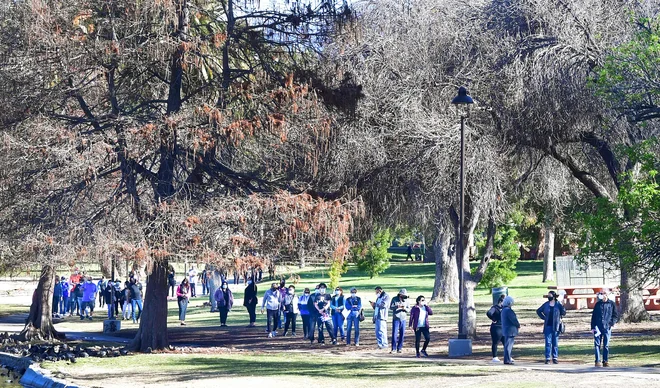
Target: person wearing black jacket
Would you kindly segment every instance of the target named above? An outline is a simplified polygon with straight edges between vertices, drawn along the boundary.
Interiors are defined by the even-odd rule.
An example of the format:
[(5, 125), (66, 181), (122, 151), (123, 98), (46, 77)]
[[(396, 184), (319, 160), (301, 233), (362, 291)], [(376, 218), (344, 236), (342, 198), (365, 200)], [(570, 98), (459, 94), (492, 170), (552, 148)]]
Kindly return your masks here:
[[(130, 294), (132, 309), (132, 319), (134, 324), (139, 321), (143, 307), (142, 298), (142, 294), (140, 285), (138, 284), (135, 278), (130, 278)], [(139, 311), (136, 316), (136, 309), (139, 309)]]
[(244, 299), (243, 304), (246, 308), (249, 314), (250, 323), (249, 323), (248, 327), (255, 327), (256, 317), (256, 307), (258, 303), (257, 286), (253, 277), (247, 281), (247, 285), (244, 291)]
[(115, 307), (117, 303), (117, 300), (115, 292), (115, 286), (113, 280), (107, 281), (105, 289), (103, 291), (103, 297), (107, 305), (108, 313), (108, 319), (114, 319), (114, 313)]
[(551, 290), (548, 294), (548, 301), (538, 308), (536, 312), (539, 317), (544, 320), (543, 331), (545, 339), (545, 363), (549, 364), (551, 356), (554, 364), (558, 364), (558, 339), (561, 329), (562, 317), (566, 315), (566, 311), (563, 305), (558, 300), (558, 294)]
[(325, 293), (327, 288), (325, 283), (320, 283), (315, 294), (311, 295), (308, 301), (308, 309), (310, 313), (310, 323), (309, 336), (310, 344), (314, 343), (314, 336), (316, 328), (318, 327), (318, 344), (325, 344), (323, 326), (325, 326), (334, 346), (338, 343), (334, 334), (334, 328), (332, 323), (332, 319), (329, 312), (330, 308), (331, 299), (330, 295)]
[(498, 302), (490, 308), (486, 314), (488, 318), (492, 321), (490, 328), (490, 332), (492, 343), (492, 362), (501, 362), (497, 356), (497, 349), (498, 343), (502, 343), (504, 349), (505, 344), (502, 329), (502, 323), (501, 318), (502, 304), (506, 296), (505, 294), (501, 294), (499, 298)]
[[(594, 335), (595, 357), (595, 366), (598, 367), (609, 367), (608, 359), (609, 355), (609, 343), (611, 336), (611, 330), (618, 321), (618, 315), (615, 302), (608, 298), (608, 290), (602, 290), (597, 296), (598, 300), (592, 312), (591, 323), (591, 331)], [(602, 361), (600, 352), (601, 342), (603, 347)]]

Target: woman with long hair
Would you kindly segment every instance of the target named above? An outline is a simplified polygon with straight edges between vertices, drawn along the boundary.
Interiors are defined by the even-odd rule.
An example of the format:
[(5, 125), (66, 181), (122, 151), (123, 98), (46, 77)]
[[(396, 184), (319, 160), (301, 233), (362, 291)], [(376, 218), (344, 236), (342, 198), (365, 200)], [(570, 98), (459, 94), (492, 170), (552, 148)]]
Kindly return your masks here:
[(186, 313), (189, 300), (191, 296), (191, 288), (188, 280), (185, 276), (180, 284), (177, 289), (177, 299), (179, 310), (179, 319), (181, 325), (186, 325), (185, 320)]
[[(429, 353), (425, 352), (430, 341), (429, 326), (429, 316), (433, 315), (433, 311), (426, 303), (425, 296), (421, 295), (416, 298), (416, 305), (411, 310), (410, 314), (409, 325), (413, 330), (415, 334), (415, 341), (416, 357), (420, 359), (420, 354), (427, 358)], [(424, 344), (420, 352), (420, 345), (422, 334), (424, 337)]]

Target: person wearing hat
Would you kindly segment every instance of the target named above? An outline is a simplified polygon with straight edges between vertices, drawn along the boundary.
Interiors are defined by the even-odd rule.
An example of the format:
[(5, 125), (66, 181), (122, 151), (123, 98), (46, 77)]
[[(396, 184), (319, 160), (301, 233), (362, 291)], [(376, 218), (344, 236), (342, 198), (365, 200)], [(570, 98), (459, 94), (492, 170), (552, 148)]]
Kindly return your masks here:
[(373, 321), (375, 325), (375, 331), (378, 348), (383, 349), (387, 347), (387, 331), (386, 327), (387, 319), (390, 303), (390, 298), (388, 294), (383, 291), (382, 287), (379, 286), (375, 287), (376, 301), (369, 301), (374, 310)]
[(357, 296), (357, 289), (353, 286), (350, 291), (350, 297), (346, 298), (345, 303), (345, 309), (349, 312), (346, 318), (347, 322), (346, 343), (350, 346), (351, 338), (351, 331), (353, 326), (355, 327), (355, 331), (354, 342), (355, 346), (359, 346), (360, 334), (359, 325), (361, 320), (359, 319), (362, 308), (361, 298)]
[(410, 310), (407, 291), (404, 287), (399, 292), (396, 297), (392, 298), (390, 305), (393, 315), (391, 353), (396, 352), (401, 354), (402, 350), (407, 319), (407, 314)]
[(310, 325), (309, 334), (310, 344), (314, 342), (314, 332), (318, 324), (318, 344), (325, 344), (323, 328), (325, 326), (331, 339), (333, 344), (337, 344), (331, 317), (329, 313), (331, 300), (331, 296), (325, 293), (327, 288), (325, 283), (320, 283), (315, 294), (311, 296), (308, 302), (308, 309), (310, 312)]

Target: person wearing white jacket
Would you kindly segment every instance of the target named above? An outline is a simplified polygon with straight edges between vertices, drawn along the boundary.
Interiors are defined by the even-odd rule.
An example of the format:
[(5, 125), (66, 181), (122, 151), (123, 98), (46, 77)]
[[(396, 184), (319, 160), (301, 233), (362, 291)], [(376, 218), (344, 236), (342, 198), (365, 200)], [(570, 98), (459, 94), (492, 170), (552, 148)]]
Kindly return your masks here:
[(262, 302), (261, 313), (263, 314), (265, 307), (267, 311), (267, 324), (268, 338), (273, 338), (276, 334), (275, 329), (278, 327), (279, 315), (283, 300), (279, 291), (277, 283), (272, 283), (270, 289), (265, 292)]
[(291, 325), (291, 332), (292, 336), (296, 337), (296, 322), (299, 311), (298, 303), (298, 299), (295, 293), (295, 286), (290, 285), (284, 298), (283, 303), (283, 308), (286, 318), (283, 336), (287, 336), (286, 335)]

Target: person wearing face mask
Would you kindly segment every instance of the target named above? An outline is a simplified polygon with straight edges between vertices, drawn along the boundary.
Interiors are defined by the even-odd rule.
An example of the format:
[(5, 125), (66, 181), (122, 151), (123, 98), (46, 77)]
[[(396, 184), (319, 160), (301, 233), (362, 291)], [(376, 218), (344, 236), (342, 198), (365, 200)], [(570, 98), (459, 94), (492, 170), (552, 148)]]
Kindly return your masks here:
[(549, 364), (551, 357), (553, 364), (558, 364), (558, 339), (560, 332), (560, 326), (562, 317), (566, 315), (566, 311), (563, 305), (557, 300), (557, 293), (551, 290), (548, 294), (548, 301), (546, 302), (536, 310), (537, 315), (544, 321), (543, 332), (545, 339), (545, 364)]
[(506, 296), (503, 302), (503, 308), (501, 314), (503, 333), (504, 338), (505, 336), (504, 359), (504, 364), (514, 365), (514, 361), (512, 357), (512, 351), (516, 336), (519, 334), (520, 324), (517, 318), (517, 316), (512, 307), (514, 303), (514, 299), (510, 296)]
[(308, 308), (310, 312), (310, 327), (309, 334), (310, 344), (314, 342), (314, 334), (317, 326), (318, 328), (318, 344), (325, 344), (323, 328), (325, 326), (331, 339), (333, 344), (337, 344), (336, 337), (334, 337), (334, 332), (332, 323), (332, 319), (329, 312), (330, 308), (331, 299), (330, 295), (326, 294), (326, 287), (325, 283), (320, 283), (317, 292), (311, 296), (308, 302)]
[(85, 282), (81, 287), (83, 292), (82, 299), (81, 314), (80, 319), (84, 320), (85, 317), (92, 321), (93, 310), (95, 303), (97, 290), (97, 286), (93, 282), (91, 277), (88, 277)]
[[(286, 280), (284, 279), (280, 279), (279, 291), (281, 296), (282, 300), (286, 297), (288, 290), (286, 286)], [(283, 308), (280, 311), (278, 326), (278, 329), (282, 329), (282, 328), (286, 321), (286, 314)]]
[(277, 334), (276, 329), (278, 326), (279, 316), (283, 301), (278, 287), (277, 283), (272, 283), (270, 288), (265, 293), (262, 302), (261, 311), (262, 315), (265, 307), (267, 311), (267, 324), (268, 338), (272, 338)]
[(410, 309), (407, 292), (407, 289), (401, 289), (395, 298), (393, 298), (390, 304), (390, 308), (393, 314), (392, 330), (392, 344), (391, 353), (396, 352), (401, 354), (404, 340), (405, 326), (407, 319), (407, 313)]
[(377, 297), (375, 302), (369, 301), (374, 310), (373, 321), (375, 325), (375, 331), (378, 349), (382, 349), (386, 348), (388, 344), (387, 337), (387, 320), (390, 303), (390, 298), (388, 294), (383, 291), (382, 287), (378, 286), (374, 288)]
[(226, 281), (223, 281), (220, 288), (216, 290), (214, 297), (216, 301), (216, 306), (219, 311), (221, 327), (226, 327), (227, 316), (229, 312), (233, 306), (233, 295)]
[(352, 327), (355, 326), (355, 331), (354, 342), (355, 346), (359, 346), (360, 335), (359, 322), (360, 312), (362, 308), (361, 298), (357, 296), (357, 290), (354, 286), (350, 291), (351, 295), (345, 301), (345, 309), (349, 312), (346, 318), (347, 322), (346, 343), (350, 346), (351, 339), (351, 335)]
[(504, 338), (502, 332), (502, 325), (501, 318), (502, 304), (506, 296), (505, 294), (501, 294), (499, 298), (498, 302), (490, 308), (486, 314), (491, 321), (490, 331), (492, 343), (492, 362), (499, 363), (500, 361), (497, 355), (497, 345), (501, 342), (504, 348)]
[(298, 304), (298, 299), (295, 294), (295, 287), (291, 284), (287, 289), (287, 293), (284, 299), (284, 305), (283, 309), (286, 316), (286, 320), (284, 328), (283, 336), (287, 336), (286, 335), (290, 326), (291, 326), (291, 330), (292, 336), (296, 337), (296, 322), (299, 311)]
[(188, 304), (191, 296), (191, 289), (190, 284), (188, 278), (184, 277), (178, 287), (176, 291), (178, 307), (179, 307), (179, 315), (180, 325), (185, 326), (186, 324), (185, 320), (187, 309)]
[(340, 334), (342, 342), (345, 338), (344, 323), (345, 319), (343, 314), (344, 306), (345, 302), (343, 294), (343, 290), (338, 286), (335, 290), (331, 300), (331, 311), (332, 321), (334, 329), (334, 337), (338, 339), (337, 335)]
[(299, 312), (302, 321), (303, 335), (304, 339), (309, 337), (310, 317), (310, 312), (308, 306), (308, 302), (310, 298), (310, 292), (309, 288), (305, 288), (303, 294), (298, 299), (298, 304)]
[(247, 285), (244, 291), (244, 297), (243, 304), (246, 308), (248, 312), (249, 316), (249, 323), (248, 327), (256, 327), (256, 308), (258, 301), (257, 290), (257, 286), (254, 281), (254, 277), (247, 280)]
[[(593, 309), (591, 319), (591, 331), (594, 335), (595, 359), (595, 367), (609, 367), (609, 344), (611, 336), (611, 330), (618, 321), (618, 315), (615, 303), (610, 297), (608, 290), (603, 290), (597, 294), (598, 300)], [(601, 363), (601, 343), (603, 348)]]
[[(409, 322), (408, 326), (412, 328), (415, 334), (415, 341), (416, 357), (420, 359), (420, 354), (428, 357), (426, 350), (430, 341), (429, 326), (429, 321), (428, 317), (433, 314), (432, 309), (426, 305), (425, 297), (421, 295), (416, 298), (416, 305), (411, 309)], [(420, 352), (420, 344), (422, 334), (425, 340), (422, 348)]]

